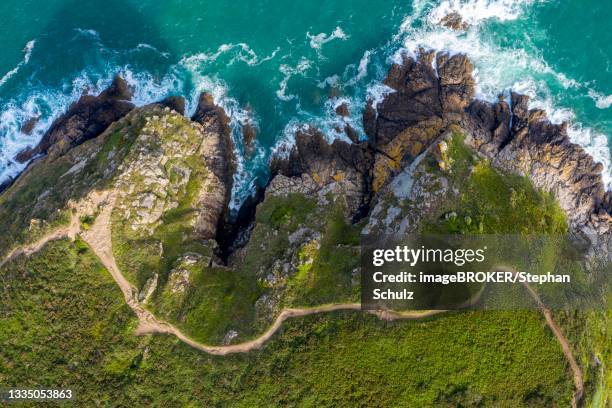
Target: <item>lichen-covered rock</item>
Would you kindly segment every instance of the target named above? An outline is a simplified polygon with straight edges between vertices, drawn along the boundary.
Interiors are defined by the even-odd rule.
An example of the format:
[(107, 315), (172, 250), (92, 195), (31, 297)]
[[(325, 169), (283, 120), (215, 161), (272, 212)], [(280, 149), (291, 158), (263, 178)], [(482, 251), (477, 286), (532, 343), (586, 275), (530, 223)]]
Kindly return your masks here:
[(378, 191), (388, 180), (389, 176), (397, 172), (416, 157), (451, 124), (460, 121), (465, 109), (473, 98), (475, 85), (472, 76), (472, 65), (466, 57), (459, 54), (451, 56), (445, 53), (436, 54), (432, 51), (420, 50), (418, 59), (403, 55), (402, 64), (395, 64), (391, 67), (384, 83), (395, 91), (385, 97), (376, 107), (369, 105), (364, 114), (364, 128), (376, 150), (376, 162), (373, 174), (373, 190)]
[[(206, 169), (204, 156), (208, 153), (202, 129), (180, 115), (166, 111), (159, 107), (152, 106), (142, 111), (145, 122), (132, 146), (129, 156), (120, 166), (116, 184), (118, 199), (117, 209), (124, 225), (139, 234), (151, 234), (160, 225), (162, 214), (180, 206), (182, 197), (190, 193), (186, 191), (194, 188), (198, 191), (210, 190), (213, 194), (216, 188), (223, 188)], [(211, 233), (213, 237), (216, 230), (216, 220), (210, 221), (206, 215), (199, 217), (194, 212), (194, 220), (199, 220), (198, 229), (204, 232), (201, 238), (210, 238)], [(192, 172), (199, 169), (197, 176), (201, 177), (197, 184), (192, 181)]]
[(557, 125), (550, 122), (543, 110), (529, 109), (529, 97), (515, 93), (511, 93), (511, 107), (502, 97), (496, 104), (474, 99), (474, 86), (471, 62), (464, 56), (420, 50), (418, 58), (404, 56), (401, 64), (393, 64), (384, 83), (393, 89), (376, 107), (369, 103), (364, 113), (364, 128), (376, 150), (376, 158), (373, 172), (372, 191), (379, 191), (412, 162), (443, 132), (454, 124), (465, 130), (467, 143), (491, 160), (492, 164), (503, 171), (527, 176), (538, 189), (553, 193), (568, 216), (573, 233), (589, 236), (590, 241), (611, 253), (611, 193), (605, 191), (601, 178), (602, 165), (594, 161), (582, 148), (569, 140), (565, 124)]

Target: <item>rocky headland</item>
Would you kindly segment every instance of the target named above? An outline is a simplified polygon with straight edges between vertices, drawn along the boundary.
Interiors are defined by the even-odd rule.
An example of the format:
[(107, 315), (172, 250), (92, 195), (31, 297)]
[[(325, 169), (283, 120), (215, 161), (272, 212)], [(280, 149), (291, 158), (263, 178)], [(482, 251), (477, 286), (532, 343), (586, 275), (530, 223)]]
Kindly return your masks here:
[[(358, 309), (361, 234), (390, 234), (423, 231), (494, 233), (566, 233), (588, 244), (590, 250), (612, 261), (612, 192), (606, 191), (601, 179), (602, 166), (569, 140), (565, 124), (552, 124), (543, 111), (530, 108), (527, 96), (512, 93), (493, 103), (476, 99), (472, 64), (465, 56), (421, 50), (415, 56), (407, 55), (391, 67), (384, 81), (390, 90), (377, 104), (369, 100), (363, 110), (363, 126), (368, 140), (360, 140), (353, 128), (345, 128), (349, 141), (331, 140), (317, 128), (307, 126), (295, 134), (295, 144), (286, 154), (271, 158), (270, 179), (233, 217), (228, 208), (236, 169), (230, 118), (208, 93), (201, 94), (194, 116), (185, 118), (185, 100), (174, 96), (147, 106), (135, 108), (128, 85), (119, 77), (99, 96), (84, 95), (56, 120), (38, 145), (19, 153), (17, 160), (31, 163), (0, 196), (0, 255), (29, 253), (14, 248), (38, 248), (44, 236), (61, 238), (59, 231), (69, 231), (80, 254), (92, 249), (120, 282), (129, 306), (141, 317), (140, 333), (155, 326), (158, 331), (189, 336), (192, 342), (229, 345), (248, 341), (267, 330), (288, 308), (313, 308), (340, 303)], [(247, 150), (252, 148), (257, 129), (246, 127), (242, 136)], [(342, 117), (361, 107), (341, 105), (335, 111)], [(448, 24), (461, 29), (461, 21), (448, 20)]]

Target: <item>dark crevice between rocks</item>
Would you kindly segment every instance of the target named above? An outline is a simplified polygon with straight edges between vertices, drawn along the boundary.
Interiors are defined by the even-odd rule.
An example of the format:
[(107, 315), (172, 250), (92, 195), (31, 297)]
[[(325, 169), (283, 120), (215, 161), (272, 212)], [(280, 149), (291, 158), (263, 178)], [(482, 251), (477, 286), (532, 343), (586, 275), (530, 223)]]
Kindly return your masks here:
[(219, 257), (224, 264), (227, 264), (229, 258), (235, 251), (244, 247), (248, 244), (253, 229), (255, 224), (256, 211), (257, 207), (265, 198), (265, 187), (257, 187), (255, 194), (248, 197), (234, 216), (220, 219), (216, 239), (219, 249)]

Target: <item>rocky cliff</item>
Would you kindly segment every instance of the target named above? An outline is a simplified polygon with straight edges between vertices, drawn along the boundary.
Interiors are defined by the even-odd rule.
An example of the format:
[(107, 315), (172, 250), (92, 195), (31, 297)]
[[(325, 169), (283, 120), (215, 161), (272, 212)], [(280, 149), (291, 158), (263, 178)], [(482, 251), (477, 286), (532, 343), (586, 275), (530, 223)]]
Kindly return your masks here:
[[(418, 57), (404, 56), (402, 62), (392, 66), (384, 82), (391, 90), (378, 105), (370, 101), (363, 111), (363, 125), (369, 140), (331, 141), (317, 128), (305, 128), (296, 134), (295, 144), (285, 157), (272, 160), (270, 183), (240, 212), (239, 221), (229, 225), (228, 208), (235, 168), (229, 118), (208, 93), (201, 96), (193, 118), (185, 118), (183, 98), (174, 97), (137, 109), (129, 101), (129, 89), (119, 77), (99, 96), (84, 96), (53, 124), (38, 146), (19, 155), (21, 160), (37, 158), (0, 197), (0, 254), (4, 255), (22, 244), (36, 244), (41, 237), (60, 237), (56, 231), (68, 231), (77, 241), (60, 244), (76, 258), (104, 258), (115, 278), (119, 273), (128, 289), (131, 308), (167, 321), (192, 338), (205, 344), (228, 344), (246, 341), (264, 332), (283, 309), (360, 301), (360, 234), (386, 234), (424, 231), (446, 233), (571, 233), (589, 240), (594, 251), (610, 250), (612, 196), (601, 183), (601, 167), (567, 137), (565, 126), (552, 124), (541, 110), (530, 110), (527, 97), (515, 94), (494, 103), (474, 99), (473, 67), (467, 57), (420, 50)], [(478, 313), (458, 317), (462, 333), (480, 324)], [(519, 345), (528, 343), (523, 336), (541, 330), (541, 320), (533, 315), (535, 329), (521, 331), (511, 327)], [(587, 350), (581, 358), (586, 369), (599, 370)], [(439, 340), (454, 343), (448, 327), (444, 326)], [(431, 336), (423, 336), (421, 346), (430, 351)], [(580, 328), (580, 347), (591, 334)], [(528, 386), (541, 393), (539, 377)], [(355, 107), (340, 106), (337, 113), (342, 116)], [(390, 327), (375, 326), (386, 337)], [(496, 327), (500, 319), (494, 318), (486, 328)], [(424, 330), (429, 330), (433, 321), (423, 321)], [(563, 363), (560, 382), (566, 381)], [(44, 258), (43, 269), (52, 271)], [(569, 317), (570, 325), (581, 317)], [(333, 331), (344, 323), (332, 323)]]
[(17, 155), (16, 160), (23, 163), (40, 154), (47, 154), (51, 156), (59, 156), (66, 153), (69, 149), (97, 136), (107, 129), (109, 125), (123, 117), (135, 107), (129, 101), (132, 95), (128, 85), (121, 77), (117, 76), (110, 87), (97, 96), (89, 95), (84, 95), (76, 102), (69, 107), (67, 112), (55, 120), (38, 145), (24, 150)]
[(420, 50), (418, 57), (404, 56), (402, 64), (393, 64), (384, 83), (394, 90), (375, 107), (371, 102), (364, 111), (364, 126), (376, 154), (372, 186), (373, 191), (378, 191), (395, 175), (399, 173), (451, 126), (458, 126), (467, 134), (466, 143), (490, 160), (495, 167), (510, 173), (528, 176), (536, 188), (553, 194), (566, 213), (574, 233), (588, 236), (590, 240), (610, 250), (612, 229), (612, 192), (606, 192), (601, 177), (602, 166), (594, 161), (582, 148), (569, 140), (565, 124), (552, 124), (543, 111), (529, 108), (529, 98), (512, 92), (509, 102), (502, 97), (495, 103), (474, 99), (474, 85), (471, 62), (464, 56)]
[[(120, 78), (98, 97), (84, 96), (57, 121), (32, 153), (41, 155), (0, 198), (0, 216), (9, 235), (1, 240), (3, 251), (32, 240), (59, 225), (66, 224), (75, 208), (87, 209), (82, 225), (92, 223), (103, 205), (112, 205), (113, 252), (121, 269), (141, 293), (140, 300), (158, 313), (203, 339), (239, 338), (268, 323), (283, 306), (354, 299), (357, 288), (359, 233), (407, 232), (419, 230), (426, 223), (449, 226), (465, 231), (514, 232), (522, 222), (525, 232), (563, 232), (566, 216), (572, 233), (588, 238), (595, 248), (609, 248), (611, 227), (611, 193), (603, 190), (600, 167), (578, 146), (569, 141), (564, 125), (551, 124), (542, 111), (528, 109), (528, 98), (515, 94), (494, 104), (474, 99), (473, 64), (464, 56), (420, 50), (418, 57), (404, 56), (402, 62), (392, 66), (384, 82), (392, 91), (377, 105), (370, 101), (364, 110), (363, 119), (368, 142), (329, 141), (317, 128), (305, 128), (296, 134), (296, 143), (286, 157), (273, 159), (271, 181), (240, 222), (241, 232), (228, 225), (228, 207), (235, 167), (229, 118), (207, 93), (202, 95), (193, 118), (184, 118), (184, 100), (174, 97), (143, 108), (134, 108), (128, 100), (130, 92)], [(226, 317), (202, 328), (201, 322), (221, 304)], [(479, 213), (488, 199), (492, 213)], [(527, 176), (532, 184), (527, 184), (511, 175)], [(490, 197), (486, 188), (500, 190)], [(566, 215), (559, 214), (555, 198)], [(462, 204), (466, 214), (457, 213)]]

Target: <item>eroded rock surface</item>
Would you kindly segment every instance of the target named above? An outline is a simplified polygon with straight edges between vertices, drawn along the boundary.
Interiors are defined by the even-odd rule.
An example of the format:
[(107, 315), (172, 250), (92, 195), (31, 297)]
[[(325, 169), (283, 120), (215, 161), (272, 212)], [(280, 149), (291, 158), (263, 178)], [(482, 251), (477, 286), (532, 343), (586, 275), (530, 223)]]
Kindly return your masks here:
[(602, 165), (596, 162), (579, 146), (569, 141), (565, 124), (553, 125), (542, 110), (529, 108), (529, 97), (512, 92), (510, 104), (502, 97), (496, 104), (474, 99), (474, 82), (472, 76), (472, 65), (465, 56), (421, 51), (417, 59), (405, 55), (402, 64), (393, 64), (384, 83), (393, 89), (376, 107), (371, 102), (364, 112), (364, 127), (376, 152), (372, 186), (373, 191), (378, 191), (400, 173), (451, 125), (459, 126), (468, 136), (466, 142), (490, 160), (495, 167), (511, 173), (528, 176), (536, 188), (553, 193), (568, 216), (572, 231), (576, 234), (588, 236), (593, 243), (597, 242), (610, 250), (612, 230), (612, 192), (606, 192), (601, 177)]
[(324, 196), (329, 193), (345, 196), (347, 201), (347, 216), (351, 217), (360, 214), (363, 209), (369, 206), (371, 170), (373, 159), (372, 153), (367, 143), (351, 144), (338, 140), (329, 143), (320, 131), (311, 128), (306, 130), (300, 131), (296, 134), (296, 144), (290, 153), (288, 159), (277, 161), (273, 166), (273, 171), (280, 174), (272, 180), (268, 190), (276, 194), (298, 192), (313, 196)]
[(76, 102), (71, 105), (66, 113), (55, 120), (40, 142), (36, 147), (24, 150), (17, 155), (16, 160), (23, 163), (40, 154), (48, 154), (54, 156), (59, 156), (64, 154), (71, 148), (99, 135), (107, 129), (109, 125), (123, 117), (135, 107), (129, 101), (132, 95), (128, 85), (121, 77), (117, 76), (110, 87), (97, 96), (89, 95), (84, 95)]

